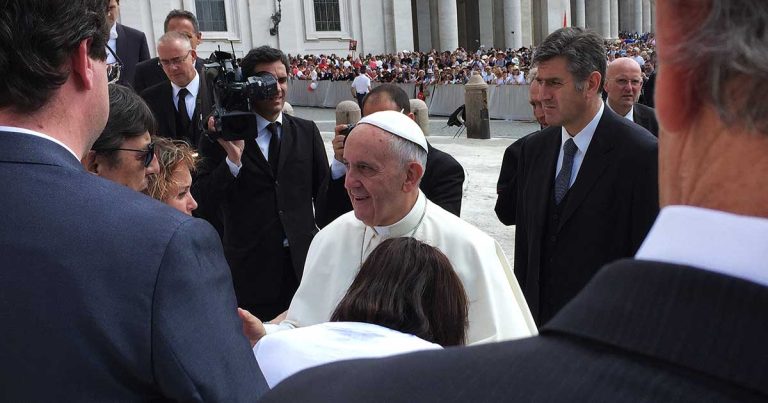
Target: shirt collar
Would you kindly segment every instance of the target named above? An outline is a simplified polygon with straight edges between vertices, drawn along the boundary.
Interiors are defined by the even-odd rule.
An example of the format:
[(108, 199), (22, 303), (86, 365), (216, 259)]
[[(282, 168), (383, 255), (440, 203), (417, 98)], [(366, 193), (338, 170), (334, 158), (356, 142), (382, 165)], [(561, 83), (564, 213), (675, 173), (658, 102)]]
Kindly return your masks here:
[(373, 228), (376, 234), (382, 237), (387, 238), (400, 237), (408, 235), (410, 232), (414, 231), (422, 220), (424, 211), (426, 207), (426, 198), (419, 189), (419, 194), (415, 203), (409, 213), (399, 221), (394, 224), (387, 226), (374, 226)]
[(118, 38), (118, 33), (116, 28), (117, 24), (117, 22), (114, 22), (110, 30), (109, 37), (110, 41), (111, 40)]
[(186, 87), (181, 87), (172, 82), (171, 83), (173, 91), (173, 97), (176, 98), (178, 97), (178, 94), (181, 88), (186, 88), (193, 97), (197, 98), (200, 86), (199, 76), (196, 69), (195, 71), (195, 77), (188, 83)]
[(689, 206), (669, 206), (662, 209), (648, 235), (635, 256), (637, 259), (648, 260), (691, 266), (768, 286), (768, 248), (765, 243), (768, 238), (768, 219), (734, 214), (721, 211)]
[[(634, 106), (631, 106), (627, 114), (623, 116), (625, 118), (633, 122), (634, 122), (633, 116)], [(610, 109), (615, 112), (617, 112), (611, 108), (610, 104), (606, 103), (606, 104), (608, 107)]]
[(63, 147), (69, 152), (79, 161), (81, 160), (73, 150), (65, 144), (59, 140), (43, 133), (23, 128), (16, 127), (10, 126), (0, 126), (0, 131), (15, 132), (31, 135), (45, 139), (53, 142)]
[[(258, 132), (262, 132), (261, 131), (266, 129), (266, 128), (271, 122), (260, 115), (256, 113), (257, 123), (257, 128)], [(282, 127), (283, 114), (281, 111), (280, 113), (276, 119), (275, 122), (279, 123)]]
[(572, 137), (568, 133), (565, 127), (561, 127), (561, 145), (565, 143), (568, 139), (572, 138), (577, 147), (582, 153), (586, 153), (593, 136), (604, 111), (605, 104), (601, 101), (601, 105), (597, 113), (589, 123), (578, 133)]

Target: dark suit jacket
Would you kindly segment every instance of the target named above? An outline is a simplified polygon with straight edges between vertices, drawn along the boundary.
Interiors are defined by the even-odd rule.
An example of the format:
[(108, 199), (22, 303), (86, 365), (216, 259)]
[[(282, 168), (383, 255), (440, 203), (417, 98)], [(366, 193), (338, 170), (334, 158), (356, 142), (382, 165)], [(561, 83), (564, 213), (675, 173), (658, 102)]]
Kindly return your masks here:
[(283, 114), (281, 146), (276, 179), (254, 138), (246, 140), (239, 177), (233, 177), (225, 160), (226, 154), (219, 144), (203, 139), (200, 146), (200, 152), (203, 159), (192, 191), (199, 204), (198, 209), (202, 217), (222, 217), (224, 248), (233, 276), (238, 303), (243, 307), (273, 303), (278, 296), (283, 273), (283, 241), (286, 237), (290, 246), (290, 254), (296, 275), (300, 279), (309, 246), (318, 229), (315, 223), (314, 210), (324, 197), (330, 172), (323, 141), (314, 122)]
[(765, 369), (768, 322), (764, 317), (764, 308), (768, 303), (768, 288), (746, 281), (685, 266), (626, 260), (605, 267), (581, 293), (541, 330), (540, 336), (522, 340), (471, 347), (422, 352), (382, 359), (345, 361), (304, 371), (286, 380), (265, 396), (264, 402), (294, 401), (309, 402), (504, 402), (765, 402), (768, 398), (768, 373)]
[[(133, 87), (136, 93), (140, 94), (146, 89), (160, 83), (169, 81), (167, 76), (159, 64), (159, 57), (154, 57), (136, 65), (136, 72), (133, 78)], [(198, 71), (198, 73), (204, 81), (204, 59), (197, 57), (195, 66)]]
[(118, 83), (127, 86), (132, 86), (134, 79), (137, 64), (150, 58), (149, 50), (144, 32), (117, 23), (116, 28), (118, 36), (116, 40), (116, 53), (123, 65), (120, 78)]
[(173, 100), (173, 89), (170, 81), (165, 81), (157, 84), (143, 91), (141, 95), (152, 111), (158, 125), (158, 130), (157, 134), (164, 137), (184, 140), (190, 143), (193, 147), (197, 148), (203, 136), (202, 125), (202, 121), (211, 113), (213, 101), (202, 76), (199, 76), (201, 81), (191, 124), (192, 128), (192, 137), (186, 134), (177, 132), (176, 117), (176, 106)]
[[(428, 143), (428, 151), (425, 172), (420, 184), (420, 189), (429, 200), (455, 215), (460, 217), (461, 204), (463, 192), (463, 184), (465, 177), (463, 167), (449, 154), (437, 149)], [(318, 214), (318, 224), (322, 227), (328, 224), (343, 214), (352, 210), (352, 204), (344, 187), (345, 175), (340, 178), (330, 181), (328, 191), (327, 204)]]
[(3, 340), (0, 344), (0, 401), (252, 401), (257, 390), (252, 385), (258, 369), (238, 319), (230, 275), (217, 235), (205, 221), (185, 216), (174, 209), (137, 192), (86, 172), (78, 160), (61, 146), (44, 139), (20, 133), (0, 132), (0, 186), (7, 190), (0, 199), (0, 318), (3, 324)]
[(548, 211), (552, 194), (558, 153), (561, 146), (561, 127), (549, 127), (527, 138), (522, 145), (519, 162), (514, 271), (537, 323), (542, 325), (561, 307), (581, 290), (600, 266), (619, 258), (633, 256), (650, 228), (658, 212), (657, 165), (657, 140), (644, 129), (622, 117), (605, 107), (576, 179), (567, 194), (557, 228), (544, 240), (549, 221), (556, 213)]
[(519, 139), (506, 148), (503, 158), (497, 183), (497, 201), (495, 207), (495, 211), (498, 218), (504, 225), (514, 225), (516, 217), (517, 191), (517, 172), (520, 153), (524, 141), (530, 136), (539, 132), (534, 132)]
[(636, 103), (633, 107), (633, 118), (634, 122), (643, 127), (656, 137), (658, 137), (659, 126), (656, 117), (654, 109), (640, 103)]

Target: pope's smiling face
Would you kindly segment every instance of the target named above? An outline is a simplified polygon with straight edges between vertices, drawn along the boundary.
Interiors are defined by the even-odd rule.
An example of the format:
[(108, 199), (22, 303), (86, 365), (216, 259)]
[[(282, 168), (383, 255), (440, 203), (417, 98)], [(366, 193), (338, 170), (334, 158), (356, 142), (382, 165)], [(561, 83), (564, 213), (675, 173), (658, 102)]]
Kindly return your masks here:
[(345, 144), (343, 156), (347, 170), (345, 185), (354, 210), (355, 216), (369, 226), (382, 226), (391, 225), (402, 219), (408, 212), (411, 207), (406, 186), (407, 176), (407, 169), (391, 148), (392, 135), (377, 127), (366, 124), (361, 124), (354, 128), (348, 137)]

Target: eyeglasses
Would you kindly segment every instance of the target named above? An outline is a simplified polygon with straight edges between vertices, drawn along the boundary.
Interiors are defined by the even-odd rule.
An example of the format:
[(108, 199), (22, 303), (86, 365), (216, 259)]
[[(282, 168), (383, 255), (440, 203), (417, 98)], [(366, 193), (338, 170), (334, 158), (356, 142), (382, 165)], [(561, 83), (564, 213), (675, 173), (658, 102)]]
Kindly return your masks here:
[(149, 166), (153, 160), (155, 156), (155, 143), (149, 143), (146, 149), (138, 149), (116, 148), (109, 148), (94, 150), (95, 151), (105, 152), (116, 151), (128, 151), (142, 153), (144, 159), (143, 164), (145, 168)]
[(117, 82), (120, 78), (121, 72), (123, 65), (121, 61), (114, 51), (107, 44), (106, 48), (114, 58), (116, 62), (107, 64), (107, 76), (108, 84), (113, 84)]
[(167, 60), (169, 59), (159, 59), (159, 65), (163, 67), (166, 67), (179, 65), (183, 63), (187, 59), (191, 52), (191, 48), (183, 57), (177, 57)]
[(643, 81), (640, 79), (631, 79), (633, 80), (625, 79), (615, 79), (614, 82), (621, 87), (625, 87), (627, 84), (631, 84), (633, 87), (637, 87), (642, 85)]

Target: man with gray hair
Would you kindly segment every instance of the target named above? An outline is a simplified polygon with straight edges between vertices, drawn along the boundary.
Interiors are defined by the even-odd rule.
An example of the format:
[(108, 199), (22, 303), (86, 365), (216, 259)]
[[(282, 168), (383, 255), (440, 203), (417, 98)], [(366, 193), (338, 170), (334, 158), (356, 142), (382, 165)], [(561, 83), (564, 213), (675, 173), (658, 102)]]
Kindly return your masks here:
[(606, 108), (601, 98), (606, 66), (603, 41), (596, 33), (578, 28), (563, 28), (549, 35), (537, 49), (533, 61), (538, 67), (536, 80), (540, 87), (539, 93), (549, 127), (526, 139), (520, 150), (517, 178), (518, 191), (517, 198), (515, 250), (515, 271), (537, 324), (543, 325), (583, 288), (600, 266), (616, 259), (634, 255), (658, 212), (657, 169), (657, 140), (650, 133)]
[(405, 114), (390, 110), (373, 113), (363, 118), (348, 136), (342, 155), (347, 168), (345, 186), (354, 210), (343, 215), (321, 230), (315, 237), (310, 246), (301, 282), (281, 327), (306, 326), (328, 321), (332, 312), (349, 287), (361, 264), (372, 250), (385, 239), (396, 237), (413, 237), (440, 249), (447, 255), (463, 284), (470, 302), (468, 320), (467, 343), (500, 341), (530, 336), (537, 332), (521, 292), (500, 245), (485, 233), (429, 201), (419, 189), (427, 157), (427, 142), (419, 126)]
[(660, 193), (663, 209), (634, 260), (623, 260), (605, 267), (580, 294), (542, 330), (542, 336), (522, 341), (401, 356), (383, 361), (354, 360), (305, 372), (278, 386), (264, 402), (290, 398), (299, 401), (400, 401), (441, 402), (468, 401), (516, 401), (727, 402), (768, 400), (768, 373), (765, 369), (765, 342), (768, 332), (765, 309), (768, 304), (768, 175), (768, 105), (763, 101), (768, 88), (768, 45), (763, 34), (768, 21), (768, 3), (763, 0), (671, 0), (657, 2), (657, 37), (660, 75), (656, 98), (659, 105), (660, 137)]
[(195, 67), (197, 53), (187, 35), (177, 31), (169, 31), (158, 39), (157, 50), (159, 58), (159, 63), (169, 80), (158, 83), (140, 93), (151, 109), (158, 124), (158, 135), (172, 139), (183, 140), (197, 148), (203, 135), (200, 122), (203, 116), (208, 116), (212, 108), (212, 98), (209, 94), (207, 86)]

